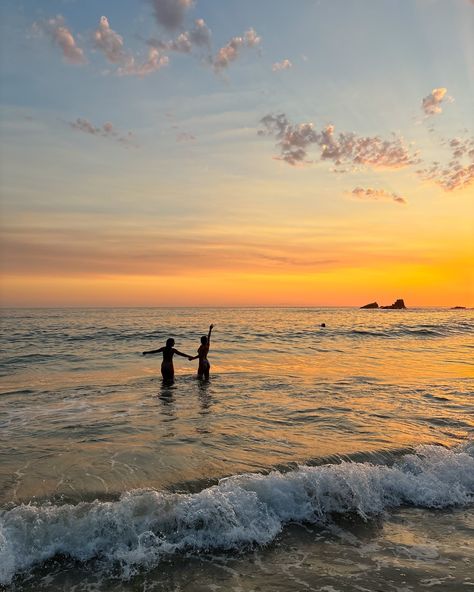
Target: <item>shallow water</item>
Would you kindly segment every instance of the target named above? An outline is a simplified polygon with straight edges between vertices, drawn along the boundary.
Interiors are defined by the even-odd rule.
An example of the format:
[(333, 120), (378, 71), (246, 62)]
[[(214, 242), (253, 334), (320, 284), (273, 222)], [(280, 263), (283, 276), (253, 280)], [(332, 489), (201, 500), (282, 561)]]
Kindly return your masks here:
[[(473, 427), (474, 311), (426, 309), (399, 311), (340, 309), (272, 309), (123, 309), (7, 310), (2, 315), (2, 388), (0, 396), (0, 580), (16, 589), (231, 590), (349, 590), (357, 579), (361, 590), (468, 589), (472, 553), (474, 476)], [(195, 379), (196, 363), (177, 357), (175, 385), (163, 385), (159, 375), (160, 357), (143, 357), (140, 352), (161, 346), (169, 335), (175, 337), (177, 349), (193, 355), (210, 322), (216, 323), (210, 355), (212, 380), (206, 384)]]

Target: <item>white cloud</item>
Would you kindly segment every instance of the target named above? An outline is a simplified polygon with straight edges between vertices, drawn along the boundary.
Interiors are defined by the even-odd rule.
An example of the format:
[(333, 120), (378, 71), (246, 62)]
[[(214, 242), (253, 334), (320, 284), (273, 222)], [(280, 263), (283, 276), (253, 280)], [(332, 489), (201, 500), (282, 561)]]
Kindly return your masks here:
[(107, 17), (102, 16), (98, 28), (94, 33), (93, 37), (95, 46), (103, 52), (106, 57), (111, 63), (120, 64), (124, 64), (130, 57), (124, 50), (123, 38), (117, 33), (111, 29)]
[(365, 166), (373, 168), (402, 168), (419, 162), (417, 154), (411, 154), (401, 138), (394, 136), (389, 140), (385, 140), (378, 136), (359, 136), (353, 132), (341, 132), (336, 135), (334, 125), (328, 125), (320, 132), (316, 131), (313, 123), (304, 123), (296, 125), (290, 124), (285, 114), (274, 115), (270, 114), (261, 119), (262, 128), (258, 134), (275, 136), (280, 152), (278, 158), (292, 165), (308, 161), (308, 149), (313, 145), (318, 149), (320, 160), (330, 160), (338, 166), (348, 164), (354, 167), (359, 166)]
[(93, 37), (95, 46), (103, 52), (108, 61), (118, 66), (116, 74), (120, 76), (134, 76), (143, 77), (152, 73), (160, 69), (168, 64), (169, 60), (167, 56), (162, 55), (158, 49), (154, 47), (149, 48), (147, 58), (143, 63), (138, 63), (136, 58), (129, 52), (124, 49), (123, 37), (111, 28), (107, 17), (102, 16), (98, 28), (94, 33)]
[(126, 64), (117, 70), (117, 74), (120, 76), (134, 76), (143, 77), (155, 72), (168, 65), (169, 61), (168, 57), (163, 55), (155, 48), (151, 47), (148, 52), (148, 57), (146, 61), (142, 63), (137, 63), (135, 58), (131, 57), (131, 60)]
[(65, 24), (64, 18), (60, 15), (54, 18), (34, 23), (33, 27), (35, 31), (43, 32), (48, 35), (61, 50), (63, 55), (63, 59), (68, 63), (76, 65), (81, 65), (87, 62), (83, 49), (78, 46), (74, 37), (71, 31)]
[(441, 103), (444, 101), (452, 101), (452, 98), (446, 97), (447, 89), (443, 87), (433, 89), (430, 94), (423, 98), (422, 103), (422, 108), (425, 114), (428, 116), (434, 115), (442, 113)]
[(240, 53), (243, 48), (255, 48), (261, 43), (261, 39), (252, 28), (245, 32), (243, 36), (233, 37), (226, 45), (219, 49), (212, 63), (216, 71), (220, 71), (226, 68), (239, 57)]
[(277, 62), (273, 64), (272, 69), (273, 72), (290, 69), (292, 67), (292, 63), (289, 59), (285, 59), (280, 62)]

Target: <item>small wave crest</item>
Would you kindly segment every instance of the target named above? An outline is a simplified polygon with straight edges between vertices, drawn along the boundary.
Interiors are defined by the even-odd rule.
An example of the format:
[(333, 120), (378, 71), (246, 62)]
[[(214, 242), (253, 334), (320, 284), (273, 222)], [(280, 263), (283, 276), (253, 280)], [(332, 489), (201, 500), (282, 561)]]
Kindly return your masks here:
[(267, 475), (245, 474), (222, 479), (218, 484), (196, 493), (182, 494), (151, 490), (136, 490), (124, 493), (118, 501), (98, 501), (73, 505), (22, 505), (3, 511), (0, 517), (0, 583), (7, 584), (16, 575), (59, 554), (80, 561), (99, 559), (106, 569), (119, 567), (122, 578), (128, 578), (138, 570), (154, 567), (163, 557), (182, 551), (232, 550), (270, 543), (288, 522), (325, 522), (334, 514), (357, 514), (365, 519), (382, 513), (387, 509), (407, 504), (427, 508), (442, 508), (473, 503), (474, 499), (474, 443), (456, 451), (437, 446), (421, 446), (392, 465), (349, 462), (319, 466), (301, 466), (296, 470), (285, 473), (274, 471)]

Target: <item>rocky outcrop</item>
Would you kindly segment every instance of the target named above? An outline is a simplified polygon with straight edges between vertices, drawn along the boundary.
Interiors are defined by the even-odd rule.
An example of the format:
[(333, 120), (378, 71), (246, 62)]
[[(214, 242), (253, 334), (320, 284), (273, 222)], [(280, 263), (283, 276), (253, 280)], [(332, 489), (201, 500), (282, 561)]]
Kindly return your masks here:
[(360, 307), (362, 309), (375, 309), (379, 308), (379, 306), (377, 302), (374, 302), (370, 303)]
[(406, 309), (406, 307), (403, 299), (397, 299), (393, 304), (388, 306), (383, 306), (379, 308), (386, 309)]
[(463, 306), (455, 306), (450, 309), (452, 310), (464, 310), (467, 308)]

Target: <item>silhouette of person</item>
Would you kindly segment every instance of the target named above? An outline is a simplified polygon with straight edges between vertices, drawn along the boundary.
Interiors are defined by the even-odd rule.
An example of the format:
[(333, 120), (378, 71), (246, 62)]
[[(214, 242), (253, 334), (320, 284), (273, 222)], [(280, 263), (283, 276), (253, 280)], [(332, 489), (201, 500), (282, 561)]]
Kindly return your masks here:
[(209, 378), (210, 364), (207, 358), (208, 353), (210, 348), (211, 333), (214, 326), (212, 323), (209, 328), (208, 336), (201, 336), (201, 344), (197, 351), (198, 351), (198, 355), (191, 358), (192, 360), (199, 359), (199, 362), (197, 374), (198, 378), (208, 380)]
[(174, 348), (175, 341), (172, 337), (166, 340), (166, 345), (160, 348), (155, 350), (146, 351), (141, 355), (146, 355), (158, 353), (163, 353), (163, 360), (161, 366), (161, 373), (164, 381), (174, 381), (174, 373), (173, 358), (174, 354), (185, 357), (189, 360), (195, 359), (193, 357), (183, 353)]

